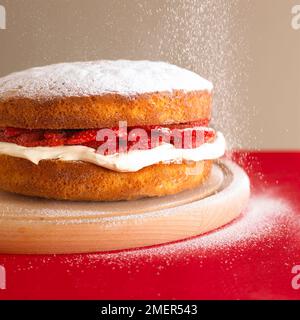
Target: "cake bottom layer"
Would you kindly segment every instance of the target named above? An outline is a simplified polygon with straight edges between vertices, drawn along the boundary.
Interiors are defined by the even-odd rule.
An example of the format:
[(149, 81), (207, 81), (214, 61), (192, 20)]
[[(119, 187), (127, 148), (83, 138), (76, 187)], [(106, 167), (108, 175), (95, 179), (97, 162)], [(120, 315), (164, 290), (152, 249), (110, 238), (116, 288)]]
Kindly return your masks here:
[(78, 161), (44, 160), (36, 165), (25, 159), (18, 158), (5, 155), (0, 155), (0, 189), (6, 191), (29, 196), (33, 196), (52, 199), (78, 201), (102, 201), (131, 200), (146, 197), (162, 196), (173, 194), (190, 189), (202, 184), (208, 177), (211, 171), (212, 161), (203, 161), (178, 164), (156, 164), (142, 169), (136, 172), (118, 172), (109, 170), (92, 164)]

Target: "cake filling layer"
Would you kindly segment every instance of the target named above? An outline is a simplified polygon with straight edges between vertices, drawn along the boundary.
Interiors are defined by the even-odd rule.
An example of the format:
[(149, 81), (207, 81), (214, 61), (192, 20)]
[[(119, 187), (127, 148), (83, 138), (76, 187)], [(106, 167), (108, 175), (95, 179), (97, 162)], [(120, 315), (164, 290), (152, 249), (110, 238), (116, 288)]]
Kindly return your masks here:
[(96, 149), (82, 145), (43, 147), (28, 147), (6, 142), (0, 142), (0, 154), (29, 160), (36, 165), (42, 160), (82, 161), (90, 163), (112, 170), (122, 172), (135, 172), (145, 167), (160, 163), (180, 163), (188, 161), (197, 161), (217, 159), (224, 155), (226, 145), (223, 133), (217, 132), (214, 141), (210, 142), (206, 142), (195, 148), (185, 149), (177, 148), (171, 143), (167, 143), (163, 142), (159, 145), (153, 148), (142, 150), (131, 150), (127, 152), (118, 153), (106, 155), (99, 153)]
[[(139, 140), (143, 140), (144, 147), (148, 149), (158, 145), (161, 141), (166, 140), (180, 148), (187, 148), (196, 147), (205, 142), (215, 138), (215, 131), (208, 127), (209, 119), (202, 119), (193, 122), (159, 126), (159, 125), (128, 127), (125, 121), (121, 121), (118, 127), (93, 129), (69, 130), (56, 130), (34, 129), (34, 130), (19, 128), (0, 128), (0, 142), (5, 142), (12, 143), (27, 147), (40, 147), (70, 145), (81, 145), (97, 149), (107, 142), (108, 138), (115, 140), (117, 145), (126, 143), (128, 150)], [(190, 144), (179, 144), (178, 137), (182, 142), (186, 141), (190, 134)], [(150, 140), (156, 136), (161, 138), (155, 139)]]

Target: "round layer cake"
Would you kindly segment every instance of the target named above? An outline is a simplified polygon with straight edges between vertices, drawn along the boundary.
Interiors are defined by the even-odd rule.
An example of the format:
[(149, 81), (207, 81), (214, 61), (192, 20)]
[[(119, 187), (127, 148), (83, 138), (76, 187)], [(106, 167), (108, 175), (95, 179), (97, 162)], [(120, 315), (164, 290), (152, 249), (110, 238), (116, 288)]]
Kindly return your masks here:
[(175, 193), (198, 186), (206, 180), (210, 173), (212, 161), (222, 156), (225, 150), (225, 141), (222, 134), (209, 127), (211, 115), (212, 84), (193, 72), (164, 62), (136, 61), (119, 60), (115, 61), (102, 60), (89, 62), (66, 63), (34, 68), (0, 78), (0, 189), (25, 195), (64, 200), (110, 201), (115, 200), (129, 200), (144, 197), (161, 196)]

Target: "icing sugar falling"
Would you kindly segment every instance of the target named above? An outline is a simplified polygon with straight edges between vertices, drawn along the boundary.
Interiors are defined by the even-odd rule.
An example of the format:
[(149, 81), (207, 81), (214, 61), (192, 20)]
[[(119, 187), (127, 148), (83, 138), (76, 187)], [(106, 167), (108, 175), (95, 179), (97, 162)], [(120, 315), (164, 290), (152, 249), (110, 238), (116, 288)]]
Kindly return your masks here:
[(0, 78), (0, 96), (7, 98), (12, 97), (22, 97), (47, 99), (55, 97), (68, 96), (80, 96), (101, 95), (109, 93), (118, 93), (124, 95), (131, 95), (152, 92), (160, 92), (178, 90), (190, 91), (199, 90), (206, 90), (211, 91), (213, 87), (211, 82), (188, 70), (164, 62), (119, 60), (101, 60), (97, 61), (66, 63), (55, 64), (47, 66), (33, 68), (19, 72)]
[[(255, 107), (248, 104), (248, 72), (251, 67), (249, 44), (248, 40), (245, 36), (249, 27), (247, 23), (247, 18), (252, 12), (252, 2), (248, 0), (200, 0), (177, 0), (175, 5), (173, 0), (160, 1), (158, 8), (153, 8), (152, 1), (143, 1), (139, 2), (141, 23), (147, 23), (143, 17), (148, 16), (159, 21), (149, 30), (150, 34), (146, 37), (141, 35), (139, 39), (139, 46), (158, 56), (197, 72), (212, 80), (214, 85), (213, 124), (224, 133), (228, 146), (238, 148), (245, 147), (255, 139), (253, 132), (250, 137), (250, 120), (255, 117)], [(224, 119), (231, 119), (225, 122)]]

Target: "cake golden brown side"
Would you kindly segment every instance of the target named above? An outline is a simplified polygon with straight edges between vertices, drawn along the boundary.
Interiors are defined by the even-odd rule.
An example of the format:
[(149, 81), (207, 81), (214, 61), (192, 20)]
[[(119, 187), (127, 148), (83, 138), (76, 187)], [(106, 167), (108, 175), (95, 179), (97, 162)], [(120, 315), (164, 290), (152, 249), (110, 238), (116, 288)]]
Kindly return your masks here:
[(76, 161), (45, 160), (36, 165), (24, 159), (1, 155), (0, 158), (0, 190), (7, 191), (24, 195), (42, 197), (51, 199), (85, 201), (99, 201), (130, 200), (144, 197), (161, 196), (178, 193), (184, 190), (191, 189), (203, 183), (208, 177), (211, 171), (212, 161), (204, 161), (185, 164), (158, 164), (147, 167), (137, 172), (115, 172), (92, 164)]
[(158, 125), (190, 122), (202, 119), (211, 119), (211, 106), (212, 96), (210, 92), (206, 91), (195, 91), (187, 92), (180, 90), (176, 90), (171, 92), (148, 93), (129, 96), (117, 94), (106, 94), (97, 96), (60, 97), (45, 99), (34, 99), (9, 96), (7, 99), (4, 94), (0, 99), (0, 127), (12, 127), (30, 129), (87, 129), (119, 126), (119, 121), (127, 121), (128, 126)]

